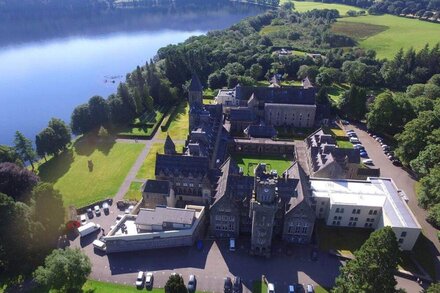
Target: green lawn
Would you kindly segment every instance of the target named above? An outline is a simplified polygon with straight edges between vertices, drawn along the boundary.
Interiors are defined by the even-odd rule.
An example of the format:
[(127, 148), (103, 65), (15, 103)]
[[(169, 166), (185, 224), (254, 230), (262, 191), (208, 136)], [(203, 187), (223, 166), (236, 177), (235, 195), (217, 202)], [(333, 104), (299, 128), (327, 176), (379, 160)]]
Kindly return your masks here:
[(336, 142), (338, 147), (341, 148), (351, 149), (353, 148), (353, 144), (348, 141), (341, 140), (337, 140)]
[[(85, 138), (75, 142), (73, 148), (66, 151), (38, 167), (39, 175), (43, 181), (49, 182), (53, 183), (55, 188), (59, 190), (63, 197), (65, 206), (74, 205), (78, 208), (109, 197), (113, 197), (118, 190), (133, 164), (143, 148), (144, 144), (132, 144), (109, 142), (96, 142), (95, 138)], [(93, 161), (93, 170), (89, 171), (88, 164), (88, 160)]]
[(137, 118), (129, 125), (124, 127), (118, 131), (118, 135), (133, 136), (150, 136), (158, 125), (157, 125), (162, 119), (167, 109), (161, 107), (156, 109), (152, 112), (146, 113), (139, 118)]
[(339, 227), (333, 227), (327, 226), (322, 222), (318, 222), (316, 225), (317, 233), (318, 233), (320, 249), (324, 251), (334, 250), (338, 252), (343, 255), (350, 255), (360, 248), (364, 242), (368, 239), (372, 230), (355, 228)]
[(141, 182), (131, 182), (129, 189), (125, 195), (124, 194), (124, 199), (130, 201), (139, 201), (142, 197), (142, 193), (141, 188), (143, 183)]
[(214, 99), (210, 99), (204, 98), (203, 100), (203, 104), (206, 105), (214, 104), (215, 100)]
[[(299, 12), (304, 12), (309, 11), (315, 9), (334, 9), (338, 10), (341, 16), (342, 16), (346, 15), (349, 10), (359, 11), (363, 9), (361, 9), (356, 7), (340, 4), (335, 4), (318, 2), (304, 1), (293, 1), (295, 6), (295, 10)], [(285, 0), (282, 0), (281, 3), (285, 2)]]
[(167, 130), (163, 131), (159, 129), (160, 132), (158, 138), (165, 139), (168, 132), (172, 139), (177, 140), (183, 140), (187, 137), (189, 129), (189, 108), (188, 103), (185, 102), (180, 104), (170, 118), (172, 120)]
[[(141, 179), (154, 179), (155, 177), (155, 172), (156, 154), (158, 153), (163, 154), (164, 152), (164, 145), (161, 143), (154, 143), (150, 148), (150, 150), (136, 176), (136, 178)], [(176, 152), (181, 153), (183, 150), (184, 145), (182, 144), (176, 144)]]
[[(83, 287), (83, 291), (85, 292), (102, 293), (117, 293), (122, 292), (126, 293), (135, 292), (137, 293), (142, 291), (138, 289), (133, 285), (123, 285), (111, 283), (102, 282), (93, 280), (88, 280), (84, 286)], [(149, 291), (145, 290), (141, 290), (145, 292), (156, 293), (163, 293), (164, 289), (159, 288), (159, 289), (155, 288)]]
[(243, 168), (244, 175), (254, 175), (254, 170), (258, 163), (266, 163), (270, 169), (278, 170), (278, 174), (281, 174), (283, 172), (293, 164), (293, 158), (284, 158), (281, 156), (272, 156), (266, 155), (258, 156), (242, 155), (236, 155), (232, 157), (238, 165), (238, 166)]
[(328, 88), (328, 94), (330, 99), (333, 103), (337, 105), (340, 103), (342, 96), (343, 95), (345, 91), (349, 90), (349, 86), (346, 84), (333, 84), (332, 86)]
[[(417, 50), (422, 49), (427, 42), (432, 46), (439, 42), (440, 38), (440, 24), (433, 23), (390, 15), (382, 15), (378, 16), (372, 15), (367, 16), (349, 17), (343, 19), (345, 30), (350, 31), (349, 25), (353, 22), (353, 26), (359, 28), (359, 23), (377, 26), (387, 27), (387, 29), (365, 38), (359, 41), (360, 46), (368, 49), (372, 49), (376, 51), (378, 57), (385, 58), (393, 58), (397, 51), (401, 48), (407, 49), (411, 47)], [(370, 31), (372, 26), (366, 26)], [(360, 33), (354, 33), (354, 37)]]

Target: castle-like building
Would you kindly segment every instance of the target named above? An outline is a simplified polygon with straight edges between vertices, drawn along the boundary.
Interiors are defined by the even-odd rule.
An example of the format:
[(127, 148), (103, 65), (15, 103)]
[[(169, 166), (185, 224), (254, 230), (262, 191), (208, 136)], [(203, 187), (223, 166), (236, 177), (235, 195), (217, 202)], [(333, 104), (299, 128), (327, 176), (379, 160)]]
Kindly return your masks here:
[[(241, 235), (249, 235), (251, 242), (250, 252), (255, 255), (270, 256), (273, 238), (297, 244), (310, 243), (316, 218), (324, 219), (328, 225), (373, 228), (389, 225), (393, 226), (403, 249), (411, 249), (420, 231), (420, 227), (406, 204), (399, 201), (396, 188), (385, 179), (377, 178), (355, 184), (350, 183), (359, 166), (359, 151), (338, 149), (328, 136), (318, 131), (305, 140), (306, 159), (298, 162), (295, 142), (274, 139), (278, 127), (316, 127), (326, 115), (315, 102), (316, 90), (309, 83), (302, 87), (249, 87), (237, 86), (234, 90), (220, 90), (214, 105), (203, 105), (202, 85), (198, 77), (194, 75), (189, 86), (189, 131), (183, 152), (177, 152), (174, 143), (170, 137), (165, 138), (164, 154), (156, 154), (155, 180), (147, 180), (143, 188), (143, 200), (145, 207), (153, 209), (158, 206), (184, 207), (189, 204), (203, 206), (208, 210), (209, 234), (219, 238), (237, 237)], [(271, 169), (263, 162), (254, 166), (253, 175), (245, 175), (230, 155), (237, 154), (271, 154), (293, 158), (291, 166), (280, 173)], [(360, 200), (355, 199), (357, 192), (349, 189), (337, 190), (338, 185), (356, 188), (367, 187), (369, 192)], [(327, 182), (336, 189), (332, 195), (314, 190)], [(332, 179), (311, 180), (310, 176), (328, 177)], [(339, 183), (333, 183), (337, 177)]]

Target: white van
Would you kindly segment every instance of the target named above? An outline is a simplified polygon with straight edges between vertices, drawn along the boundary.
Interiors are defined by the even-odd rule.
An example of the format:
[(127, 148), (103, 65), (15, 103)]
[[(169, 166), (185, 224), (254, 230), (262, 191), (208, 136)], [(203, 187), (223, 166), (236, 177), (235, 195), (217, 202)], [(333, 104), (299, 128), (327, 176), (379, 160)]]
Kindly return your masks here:
[(275, 293), (274, 284), (272, 283), (268, 283), (267, 289), (267, 293)]
[(92, 233), (100, 229), (101, 228), (99, 224), (96, 224), (92, 222), (90, 222), (78, 228), (78, 231), (80, 235), (80, 237), (83, 237)]
[(100, 240), (96, 239), (97, 240), (94, 240), (92, 244), (93, 244), (93, 246), (97, 249), (105, 252), (106, 250), (106, 246), (105, 242), (104, 242)]
[(235, 251), (235, 239), (233, 238), (231, 238), (229, 244), (229, 250), (231, 251)]

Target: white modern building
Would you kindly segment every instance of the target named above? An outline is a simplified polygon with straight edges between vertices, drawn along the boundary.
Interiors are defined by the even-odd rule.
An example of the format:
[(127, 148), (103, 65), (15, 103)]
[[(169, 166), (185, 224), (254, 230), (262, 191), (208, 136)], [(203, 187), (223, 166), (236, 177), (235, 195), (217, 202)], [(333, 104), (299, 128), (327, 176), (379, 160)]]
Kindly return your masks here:
[(390, 226), (394, 231), (400, 247), (403, 250), (412, 250), (413, 247), (421, 231), (421, 227), (405, 201), (406, 197), (402, 191), (397, 188), (392, 179), (386, 178), (369, 178), (365, 181), (361, 180), (337, 180), (317, 178), (310, 178), (310, 185), (312, 207), (315, 211), (317, 218), (324, 219), (327, 225), (332, 226), (354, 227), (379, 229), (386, 226)]

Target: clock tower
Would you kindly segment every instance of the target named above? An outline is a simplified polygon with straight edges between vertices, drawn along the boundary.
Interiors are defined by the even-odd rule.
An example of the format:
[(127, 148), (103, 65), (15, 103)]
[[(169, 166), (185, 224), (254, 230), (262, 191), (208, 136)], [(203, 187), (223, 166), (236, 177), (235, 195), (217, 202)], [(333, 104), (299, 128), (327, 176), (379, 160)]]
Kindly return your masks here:
[(250, 204), (250, 217), (252, 221), (251, 240), (251, 253), (254, 255), (270, 256), (275, 214), (277, 210), (279, 200), (277, 188), (277, 179), (278, 177), (275, 171), (267, 172), (266, 169), (266, 165), (260, 163), (255, 170), (255, 178), (253, 195)]

